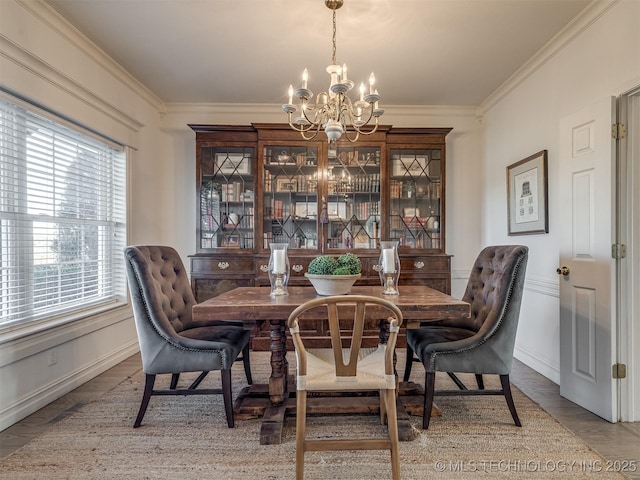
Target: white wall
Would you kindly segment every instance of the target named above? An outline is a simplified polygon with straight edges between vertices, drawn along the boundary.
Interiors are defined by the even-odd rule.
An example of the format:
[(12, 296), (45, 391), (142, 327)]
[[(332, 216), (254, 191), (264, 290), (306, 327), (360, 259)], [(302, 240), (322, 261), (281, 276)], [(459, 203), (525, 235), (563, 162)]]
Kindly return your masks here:
[[(130, 190), (129, 243), (172, 242), (175, 234), (169, 226), (173, 223), (172, 158), (167, 150), (168, 138), (159, 128), (161, 102), (140, 85), (71, 27), (44, 3), (1, 0), (0, 5), (0, 85), (134, 149), (130, 169)], [(138, 347), (130, 308), (126, 305), (106, 312), (86, 314), (56, 327), (51, 327), (56, 318), (26, 329), (3, 330), (0, 334), (0, 431), (135, 353)]]
[[(559, 186), (557, 181), (559, 119), (603, 98), (619, 95), (640, 82), (640, 1), (626, 0), (615, 4), (606, 3), (574, 25), (566, 35), (560, 37), (520, 75), (493, 96), (484, 107), (483, 128), (484, 147), (483, 218), (482, 244), (521, 243), (529, 246), (530, 254), (515, 356), (559, 384), (559, 294), (556, 270), (559, 250), (557, 203)], [(505, 172), (507, 166), (543, 149), (548, 150), (549, 196), (549, 234), (507, 237), (506, 189)]]

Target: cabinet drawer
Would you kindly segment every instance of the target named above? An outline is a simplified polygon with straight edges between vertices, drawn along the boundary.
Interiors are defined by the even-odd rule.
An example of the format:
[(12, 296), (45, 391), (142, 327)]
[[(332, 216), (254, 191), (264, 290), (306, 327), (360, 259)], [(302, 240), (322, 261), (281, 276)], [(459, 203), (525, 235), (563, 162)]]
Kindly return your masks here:
[[(304, 280), (304, 273), (307, 272), (309, 263), (313, 258), (289, 257), (290, 269), (290, 279), (300, 277)], [(269, 257), (256, 259), (256, 276), (259, 278), (268, 278), (268, 267)]]
[(246, 273), (247, 274), (253, 274), (253, 258), (248, 258), (226, 257), (220, 256), (218, 257), (196, 258), (192, 258), (191, 267), (191, 273), (197, 275), (216, 275), (225, 274), (234, 275)]
[(446, 256), (417, 256), (413, 257), (401, 257), (401, 272), (411, 272), (415, 274), (426, 273), (441, 272), (445, 272), (448, 274), (450, 271), (450, 257)]

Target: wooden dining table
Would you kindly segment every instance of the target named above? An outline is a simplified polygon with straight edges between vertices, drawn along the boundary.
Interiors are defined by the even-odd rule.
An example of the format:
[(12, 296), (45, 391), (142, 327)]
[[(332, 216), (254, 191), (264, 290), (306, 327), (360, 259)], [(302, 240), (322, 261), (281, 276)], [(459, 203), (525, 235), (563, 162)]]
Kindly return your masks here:
[[(260, 444), (280, 444), (286, 411), (295, 411), (295, 384), (288, 371), (286, 322), (290, 314), (295, 308), (309, 300), (319, 298), (313, 287), (290, 286), (287, 295), (271, 297), (269, 287), (239, 287), (207, 300), (193, 307), (193, 321), (222, 320), (241, 322), (248, 329), (259, 327), (265, 322), (269, 323), (271, 371), (268, 384), (255, 384), (247, 387), (238, 396), (233, 409), (237, 419), (253, 418), (262, 415)], [(353, 286), (351, 294), (369, 295), (386, 299), (399, 306), (403, 314), (405, 328), (418, 328), (421, 322), (432, 320), (462, 318), (470, 315), (470, 304), (425, 286), (408, 285), (400, 286), (398, 295), (383, 295), (381, 286)], [(411, 440), (416, 436), (410, 424), (407, 412), (422, 414), (423, 387), (412, 382), (400, 382), (398, 407), (399, 435), (401, 440)], [(377, 398), (362, 396), (357, 399), (332, 396), (328, 399), (309, 399), (308, 413), (328, 413), (338, 411), (350, 413), (372, 413), (380, 406)]]

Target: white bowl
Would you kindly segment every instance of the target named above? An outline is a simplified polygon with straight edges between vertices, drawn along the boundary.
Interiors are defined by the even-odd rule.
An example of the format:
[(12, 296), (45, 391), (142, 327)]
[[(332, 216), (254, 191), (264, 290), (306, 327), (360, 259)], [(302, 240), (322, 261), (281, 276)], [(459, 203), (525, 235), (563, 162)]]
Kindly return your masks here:
[(305, 277), (309, 279), (318, 294), (324, 296), (349, 294), (352, 286), (361, 275), (360, 274), (352, 275), (320, 275), (305, 273)]

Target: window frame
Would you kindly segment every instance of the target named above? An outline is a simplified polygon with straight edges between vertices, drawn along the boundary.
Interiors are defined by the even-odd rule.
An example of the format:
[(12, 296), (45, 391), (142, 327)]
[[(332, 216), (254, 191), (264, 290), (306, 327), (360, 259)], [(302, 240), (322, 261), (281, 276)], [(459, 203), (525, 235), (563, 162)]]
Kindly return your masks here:
[[(0, 198), (0, 281), (1, 304), (5, 304), (5, 294), (11, 286), (24, 289), (30, 308), (29, 313), (12, 319), (10, 313), (6, 314), (12, 306), (0, 307), (0, 339), (14, 338), (22, 333), (28, 334), (72, 322), (122, 307), (128, 304), (126, 280), (122, 250), (127, 243), (128, 185), (127, 179), (130, 150), (125, 146), (57, 114), (6, 91), (0, 90), (0, 101), (8, 103), (23, 115), (14, 125), (24, 122), (23, 129), (13, 132), (24, 151), (19, 153), (19, 160), (0, 158), (0, 181), (14, 182), (18, 186), (13, 193), (17, 198), (16, 203), (7, 202)], [(98, 198), (112, 203), (107, 209), (112, 222), (94, 221), (99, 244), (107, 247), (97, 256), (109, 272), (104, 278), (100, 272), (95, 276), (96, 290), (101, 291), (100, 284), (106, 277), (111, 282), (106, 295), (97, 296), (93, 299), (41, 307), (38, 313), (34, 307), (34, 288), (35, 269), (34, 254), (36, 242), (33, 236), (34, 224), (39, 221), (49, 222), (58, 226), (64, 223), (64, 216), (29, 215), (28, 210), (27, 174), (29, 157), (26, 125), (32, 116), (52, 125), (56, 129), (70, 133), (72, 139), (86, 140), (88, 144), (99, 145), (107, 151), (115, 152), (110, 159), (116, 165), (117, 173), (110, 169), (108, 174), (96, 178), (101, 179), (111, 176), (107, 187), (94, 186)], [(25, 247), (29, 246), (11, 259), (15, 261), (16, 274), (4, 273), (3, 255), (10, 253), (11, 248)], [(81, 219), (68, 220), (76, 225), (89, 225)], [(4, 227), (13, 221), (15, 225), (12, 230)], [(113, 239), (104, 234), (113, 229)], [(111, 199), (105, 192), (104, 188), (114, 188), (109, 192)], [(0, 123), (0, 136), (7, 138), (2, 132), (3, 127)], [(2, 138), (0, 138), (0, 154), (3, 150)], [(8, 245), (7, 239), (13, 240), (14, 245)], [(14, 169), (10, 176), (6, 173), (10, 168)], [(64, 263), (58, 261), (54, 264), (58, 267)], [(9, 203), (17, 211), (10, 211)], [(19, 137), (23, 132), (25, 139)], [(95, 210), (100, 202), (96, 201)], [(85, 286), (86, 282), (77, 285)], [(10, 283), (4, 282), (10, 278)]]

